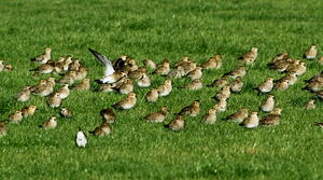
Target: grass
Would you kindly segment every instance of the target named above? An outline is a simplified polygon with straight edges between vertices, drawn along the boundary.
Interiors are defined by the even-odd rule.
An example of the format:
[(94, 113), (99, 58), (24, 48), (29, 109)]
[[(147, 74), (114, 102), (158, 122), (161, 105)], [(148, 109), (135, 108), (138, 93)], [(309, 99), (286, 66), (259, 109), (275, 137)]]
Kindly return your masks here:
[[(306, 61), (309, 70), (296, 84), (284, 92), (274, 92), (279, 106), (283, 108), (283, 115), (281, 126), (249, 130), (223, 121), (224, 117), (244, 106), (256, 111), (265, 97), (258, 95), (251, 89), (268, 77), (280, 78), (282, 75), (265, 67), (275, 54), (286, 51), (294, 58), (301, 58), (304, 51), (311, 44), (323, 45), (323, 2), (315, 0), (300, 1), (294, 0), (271, 1), (267, 0), (220, 1), (168, 0), (151, 1), (113, 0), (66, 1), (58, 0), (47, 1), (41, 0), (23, 1), (0, 1), (1, 18), (0, 25), (0, 58), (15, 66), (14, 72), (0, 72), (0, 118), (5, 121), (10, 113), (27, 105), (34, 104), (40, 108), (38, 112), (18, 125), (9, 125), (9, 135), (0, 139), (0, 179), (66, 179), (257, 179), (323, 179), (322, 130), (311, 125), (314, 121), (322, 121), (323, 102), (318, 102), (316, 110), (304, 111), (303, 104), (311, 98), (311, 94), (302, 90), (304, 80), (323, 70), (316, 61)], [(30, 58), (42, 52), (45, 47), (52, 47), (54, 57), (71, 54), (82, 59), (82, 63), (90, 69), (89, 78), (94, 79), (99, 78), (103, 70), (87, 50), (89, 46), (113, 58), (125, 54), (132, 55), (141, 65), (144, 58), (150, 58), (160, 62), (165, 57), (169, 58), (173, 64), (182, 56), (188, 56), (201, 63), (217, 52), (224, 56), (224, 65), (220, 70), (204, 72), (203, 82), (208, 83), (238, 66), (237, 57), (252, 47), (259, 47), (259, 56), (254, 66), (250, 66), (248, 74), (244, 80), (246, 87), (241, 94), (233, 96), (229, 101), (228, 111), (220, 114), (216, 124), (208, 126), (200, 124), (201, 116), (215, 103), (209, 98), (216, 93), (216, 89), (210, 88), (195, 92), (191, 92), (177, 88), (185, 83), (187, 79), (174, 81), (174, 90), (169, 97), (160, 99), (154, 106), (145, 102), (143, 96), (149, 89), (134, 89), (140, 98), (137, 108), (124, 112), (118, 112), (118, 121), (113, 127), (113, 135), (101, 138), (90, 137), (87, 149), (77, 149), (74, 144), (74, 136), (79, 126), (88, 131), (100, 124), (99, 111), (125, 96), (113, 93), (79, 92), (73, 91), (70, 97), (63, 102), (63, 106), (72, 109), (75, 115), (71, 120), (59, 119), (58, 129), (45, 131), (36, 127), (58, 111), (46, 106), (46, 98), (34, 97), (27, 103), (17, 103), (13, 97), (26, 85), (32, 85), (49, 76), (33, 76), (29, 70), (37, 65), (30, 63)], [(197, 118), (188, 118), (186, 130), (178, 133), (169, 132), (160, 125), (144, 123), (142, 117), (166, 104), (174, 114), (195, 99), (202, 99), (202, 112)], [(163, 82), (164, 78), (153, 76), (153, 88)], [(168, 121), (174, 116), (169, 116)]]

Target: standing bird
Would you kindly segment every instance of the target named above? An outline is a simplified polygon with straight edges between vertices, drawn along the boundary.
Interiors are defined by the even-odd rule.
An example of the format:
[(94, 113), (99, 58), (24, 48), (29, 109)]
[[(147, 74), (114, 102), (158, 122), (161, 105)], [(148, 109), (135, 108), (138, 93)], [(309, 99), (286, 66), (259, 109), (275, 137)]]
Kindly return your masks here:
[(248, 116), (249, 114), (249, 110), (246, 108), (241, 108), (238, 112), (234, 113), (227, 118), (228, 121), (231, 122), (235, 122), (240, 123), (244, 121)]
[(215, 123), (217, 119), (216, 115), (217, 111), (217, 110), (212, 108), (210, 109), (209, 109), (207, 114), (203, 117), (203, 121), (202, 122), (206, 124), (213, 124)]
[(113, 111), (113, 110), (109, 108), (105, 108), (107, 109), (104, 109), (100, 111), (100, 115), (101, 115), (104, 122), (109, 123), (114, 123), (116, 120), (116, 115)]
[(233, 93), (239, 93), (241, 91), (244, 84), (239, 76), (238, 78), (231, 83), (230, 88)]
[(165, 96), (167, 96), (171, 93), (172, 89), (172, 81), (170, 80), (165, 80), (164, 84), (159, 86), (157, 89), (158, 93), (158, 94), (160, 97)]
[(257, 57), (258, 52), (258, 48), (253, 47), (250, 51), (244, 54), (244, 55), (238, 58), (248, 65), (251, 64), (253, 64)]
[(112, 130), (109, 123), (105, 122), (104, 122), (99, 126), (94, 129), (94, 130), (89, 132), (89, 133), (94, 135), (95, 136), (106, 136), (110, 134), (111, 134)]
[(133, 108), (136, 104), (137, 101), (136, 94), (132, 92), (130, 93), (129, 93), (127, 97), (118, 102), (113, 105), (112, 106), (117, 109), (125, 110)]
[(62, 102), (62, 100), (59, 93), (55, 93), (50, 97), (49, 97), (48, 101), (48, 105), (53, 108), (56, 108), (60, 106)]
[(50, 64), (45, 63), (47, 64), (43, 64), (38, 67), (34, 69), (29, 70), (31, 71), (35, 71), (36, 73), (47, 74), (52, 73), (54, 70), (54, 66), (53, 66)]
[(260, 122), (261, 125), (278, 125), (280, 123), (281, 115), (281, 111), (283, 111), (279, 108), (275, 108), (274, 110), (270, 112), (270, 114), (261, 119)]
[(64, 86), (57, 91), (57, 93), (59, 93), (61, 99), (64, 99), (68, 97), (70, 93), (69, 84), (65, 84)]
[(196, 68), (188, 73), (187, 76), (188, 77), (193, 81), (194, 80), (201, 79), (202, 75), (203, 75), (202, 70), (202, 68), (200, 67), (196, 67)]
[(259, 121), (258, 112), (252, 112), (241, 124), (240, 122), (240, 126), (243, 126), (247, 128), (255, 128), (259, 125)]
[(46, 130), (49, 129), (53, 129), (57, 127), (57, 121), (55, 116), (52, 117), (48, 120), (44, 122), (42, 122), (44, 123), (40, 126)]
[(8, 135), (7, 134), (7, 127), (5, 123), (6, 122), (0, 122), (0, 137)]
[(305, 109), (308, 110), (315, 109), (316, 108), (315, 101), (313, 98), (312, 100), (308, 101), (305, 106)]
[(165, 125), (165, 127), (170, 129), (174, 131), (179, 131), (183, 129), (184, 129), (185, 123), (184, 118), (183, 120), (183, 116), (179, 115), (177, 115), (174, 120), (172, 120), (169, 124)]
[(312, 45), (309, 47), (310, 48), (306, 50), (304, 54), (304, 58), (309, 59), (315, 59), (317, 55), (317, 51), (318, 53), (316, 45)]
[(87, 79), (83, 79), (80, 83), (80, 84), (77, 85), (73, 88), (76, 90), (83, 91), (91, 89), (90, 88), (90, 79), (86, 78)]
[(198, 90), (203, 88), (203, 84), (201, 80), (199, 79), (197, 79), (193, 81), (192, 82), (185, 85), (184, 88), (190, 90)]
[(77, 147), (81, 148), (85, 148), (85, 147), (87, 143), (87, 138), (84, 132), (79, 128), (79, 131), (77, 132), (75, 142)]
[(266, 79), (263, 83), (258, 86), (258, 90), (262, 93), (267, 93), (271, 92), (274, 86), (273, 78), (270, 78)]
[(149, 69), (154, 70), (155, 70), (157, 66), (155, 62), (153, 60), (149, 59), (145, 59), (144, 62), (144, 66)]
[(199, 100), (194, 100), (192, 104), (183, 108), (178, 114), (182, 116), (186, 116), (186, 115), (194, 117), (198, 115), (200, 111), (200, 104)]
[(289, 85), (289, 84), (288, 80), (282, 80), (284, 81), (280, 81), (275, 84), (275, 88), (280, 91), (283, 91), (288, 89)]
[(146, 94), (146, 98), (148, 102), (156, 102), (158, 99), (158, 90), (157, 89), (153, 89), (151, 90)]
[(156, 123), (160, 123), (164, 121), (168, 113), (168, 109), (165, 105), (164, 107), (162, 107), (160, 111), (151, 113), (144, 118), (146, 121)]
[(201, 65), (202, 68), (205, 69), (219, 69), (222, 65), (222, 59), (221, 55), (214, 55)]
[(273, 110), (275, 105), (274, 95), (273, 97), (273, 95), (269, 95), (268, 97), (261, 107), (261, 110), (265, 112), (269, 112)]
[(37, 62), (42, 64), (46, 64), (48, 60), (49, 61), (51, 58), (51, 53), (52, 49), (50, 48), (46, 48), (45, 51), (46, 52), (36, 57), (31, 59), (32, 61)]
[(155, 74), (162, 75), (168, 75), (168, 74), (170, 71), (170, 64), (168, 59), (164, 59), (162, 63), (158, 65), (155, 71), (154, 72)]
[(9, 116), (9, 121), (13, 123), (16, 123), (17, 124), (21, 122), (23, 118), (23, 114), (22, 111), (16, 111), (16, 112), (10, 115)]
[(137, 81), (137, 85), (140, 87), (149, 87), (151, 85), (151, 81), (149, 77), (146, 73), (143, 73), (143, 74), (139, 80)]
[(24, 87), (22, 91), (18, 94), (17, 95), (17, 100), (20, 102), (25, 102), (29, 100), (30, 98), (31, 91), (30, 89), (31, 87), (29, 86), (25, 86), (27, 87)]
[(23, 114), (24, 119), (25, 118), (29, 116), (33, 116), (37, 109), (37, 106), (33, 105), (31, 105), (21, 110)]
[(71, 118), (73, 114), (70, 110), (66, 108), (62, 108), (60, 111), (60, 115), (65, 118)]

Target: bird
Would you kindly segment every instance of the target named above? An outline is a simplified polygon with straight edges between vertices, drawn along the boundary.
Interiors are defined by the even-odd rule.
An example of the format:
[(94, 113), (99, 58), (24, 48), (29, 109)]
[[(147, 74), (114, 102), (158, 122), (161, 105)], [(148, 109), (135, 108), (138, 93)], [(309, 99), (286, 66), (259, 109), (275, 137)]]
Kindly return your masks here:
[(113, 105), (112, 106), (117, 109), (125, 110), (133, 108), (136, 104), (137, 101), (136, 94), (132, 92), (131, 93), (130, 92), (126, 98), (121, 100)]
[(158, 90), (157, 89), (153, 89), (149, 91), (146, 95), (146, 100), (149, 102), (156, 102), (158, 99), (159, 94), (158, 96)]
[(106, 136), (110, 134), (111, 134), (112, 130), (109, 123), (104, 122), (99, 126), (94, 129), (95, 130), (88, 132), (91, 134), (95, 136)]
[(179, 131), (183, 129), (184, 129), (185, 123), (184, 118), (183, 120), (183, 116), (179, 115), (176, 115), (175, 119), (170, 122), (170, 123), (164, 126), (167, 128), (168, 128), (173, 131)]
[(50, 117), (50, 119), (44, 122), (43, 123), (41, 126), (42, 128), (46, 130), (49, 129), (53, 129), (57, 127), (57, 121), (55, 116), (51, 116), (53, 117)]
[(230, 72), (225, 74), (227, 76), (231, 78), (236, 79), (237, 77), (241, 77), (242, 79), (247, 73), (247, 69), (245, 68), (247, 67), (241, 66), (236, 69)]
[(322, 101), (323, 99), (323, 90), (316, 92), (317, 97), (321, 99)]
[(217, 109), (210, 108), (212, 109), (209, 109), (206, 115), (204, 115), (202, 122), (206, 124), (214, 124), (216, 122), (217, 118), (216, 113), (217, 113)]
[(143, 62), (145, 67), (153, 71), (155, 70), (157, 66), (155, 62), (153, 60), (149, 59), (145, 59)]
[(289, 86), (290, 85), (294, 85), (295, 84), (297, 80), (297, 76), (296, 73), (288, 73), (287, 75), (280, 79), (280, 81), (288, 81)]
[(151, 80), (147, 74), (145, 72), (137, 82), (137, 85), (140, 87), (149, 87), (151, 84)]
[(114, 73), (110, 75), (104, 76), (105, 77), (99, 80), (96, 80), (96, 82), (100, 83), (98, 84), (107, 83), (114, 83), (127, 76), (128, 75), (124, 72), (120, 71), (121, 72), (114, 72)]
[(68, 110), (70, 109), (65, 108), (61, 108), (60, 113), (61, 117), (67, 118), (71, 118), (73, 115), (72, 111)]
[(83, 79), (78, 85), (76, 85), (73, 89), (81, 91), (89, 90), (90, 88), (90, 79), (86, 78), (87, 79)]
[(4, 70), (5, 66), (2, 59), (1, 61), (0, 59), (0, 72), (2, 72)]
[(320, 65), (323, 65), (323, 56), (321, 57), (320, 58), (318, 61)]
[(208, 87), (217, 87), (222, 88), (228, 85), (229, 83), (229, 81), (225, 78), (222, 78), (214, 80), (211, 84), (208, 85)]
[(255, 128), (259, 125), (259, 121), (258, 112), (251, 112), (251, 114), (245, 119), (244, 120), (241, 124), (240, 122), (240, 126), (243, 126), (247, 128)]
[(45, 63), (47, 64), (42, 64), (36, 68), (34, 69), (29, 70), (32, 71), (36, 71), (37, 73), (46, 74), (52, 73), (54, 70), (54, 66), (53, 66), (50, 64)]
[(218, 111), (218, 112), (222, 112), (226, 111), (227, 107), (227, 99), (223, 98), (219, 99), (219, 102), (212, 107)]
[(304, 54), (304, 58), (309, 59), (315, 59), (317, 55), (318, 52), (317, 49), (316, 45), (311, 45), (305, 52)]
[(169, 72), (168, 75), (169, 78), (176, 79), (183, 77), (185, 75), (185, 71), (184, 67), (180, 66), (177, 67)]
[(147, 122), (160, 123), (165, 121), (163, 120), (165, 120), (168, 113), (168, 108), (165, 106), (163, 106), (160, 111), (151, 113), (144, 117), (144, 118)]
[(99, 88), (99, 91), (102, 92), (113, 92), (114, 90), (114, 85), (112, 84), (101, 84)]
[(54, 90), (55, 84), (55, 79), (50, 77), (46, 80), (41, 80), (39, 84), (35, 86), (33, 86), (30, 88), (31, 92), (35, 95), (38, 95), (42, 97), (50, 95)]
[(138, 69), (134, 71), (128, 72), (127, 77), (128, 77), (133, 80), (140, 80), (138, 79), (142, 78), (143, 74), (144, 74), (148, 71), (143, 67), (139, 67)]
[(316, 100), (312, 99), (306, 103), (305, 108), (307, 110), (315, 109), (316, 108), (315, 101)]
[(294, 73), (298, 76), (300, 76), (304, 74), (305, 72), (306, 74), (307, 68), (304, 62), (300, 62), (299, 64), (293, 66), (289, 66), (291, 67), (287, 69), (287, 72), (292, 73)]
[(47, 63), (47, 61), (51, 59), (51, 53), (52, 49), (50, 48), (46, 48), (44, 53), (36, 57), (31, 59), (32, 61), (37, 62), (43, 64)]
[(323, 128), (323, 122), (315, 122), (314, 124), (315, 126), (319, 126), (319, 127)]
[(230, 86), (226, 86), (222, 88), (216, 95), (217, 96), (212, 97), (218, 100), (223, 99), (228, 99), (230, 97), (231, 93), (231, 88)]
[(240, 110), (232, 114), (228, 117), (227, 116), (227, 121), (232, 122), (240, 123), (244, 121), (243, 120), (247, 118), (249, 114), (249, 110), (246, 108), (241, 108)]
[(167, 96), (171, 93), (172, 89), (172, 81), (168, 79), (169, 80), (165, 80), (164, 84), (161, 85), (157, 88), (158, 94), (160, 97), (165, 96)]
[(7, 127), (7, 126), (5, 122), (0, 122), (0, 137), (2, 137), (7, 135), (7, 130), (8, 132)]
[(275, 108), (274, 110), (269, 113), (270, 114), (266, 116), (260, 120), (260, 124), (263, 125), (278, 125), (280, 123), (281, 115), (281, 111), (283, 111), (279, 108)]
[(35, 111), (36, 113), (37, 107), (38, 106), (33, 105), (29, 105), (31, 106), (26, 107), (21, 110), (23, 114), (23, 117), (26, 118), (26, 117), (34, 115)]
[(16, 96), (18, 101), (21, 102), (25, 102), (29, 100), (30, 98), (31, 92), (30, 88), (32, 87), (28, 86), (25, 86), (27, 87), (24, 87), (22, 91), (17, 94), (17, 96)]
[(170, 71), (170, 64), (168, 59), (164, 59), (162, 63), (158, 65), (155, 71), (154, 72), (155, 74), (162, 75), (168, 75), (168, 74)]
[(306, 89), (312, 92), (317, 92), (323, 89), (323, 82), (317, 81), (312, 81), (308, 83), (304, 89)]
[(282, 80), (284, 81), (280, 81), (278, 82), (274, 85), (276, 89), (280, 91), (284, 91), (284, 90), (288, 89), (289, 85), (289, 84), (288, 80)]
[(104, 79), (107, 75), (108, 76), (112, 75), (115, 71), (115, 70), (112, 64), (111, 60), (110, 60), (105, 56), (94, 50), (90, 48), (89, 49), (89, 50), (95, 57), (97, 61), (101, 63), (101, 64), (105, 66), (104, 75)]
[(203, 88), (203, 84), (201, 80), (199, 79), (195, 79), (197, 80), (194, 80), (191, 82), (185, 85), (184, 88), (190, 90), (198, 90)]
[(114, 123), (116, 120), (116, 115), (111, 108), (104, 108), (106, 109), (102, 109), (100, 112), (100, 116), (101, 115), (104, 122), (109, 123)]
[[(61, 73), (62, 71), (65, 72), (72, 69), (70, 69), (70, 65), (74, 62), (72, 60), (72, 56), (66, 56), (68, 57), (64, 57), (56, 62), (55, 65), (55, 67), (54, 68), (57, 73)], [(77, 69), (73, 67), (73, 70), (77, 70), (75, 71), (79, 70), (77, 67)]]
[(57, 89), (57, 93), (59, 93), (61, 99), (63, 99), (67, 98), (70, 94), (69, 84), (63, 84), (65, 85), (58, 90)]
[(222, 59), (221, 55), (214, 55), (205, 62), (201, 64), (201, 67), (204, 69), (219, 69), (222, 65)]
[(80, 81), (86, 78), (87, 74), (88, 74), (88, 70), (84, 67), (81, 66), (79, 69), (80, 70), (74, 71), (76, 72), (75, 75), (75, 79), (73, 80)]
[(202, 67), (196, 67), (196, 68), (188, 73), (187, 76), (188, 77), (193, 81), (194, 80), (201, 79), (203, 74), (202, 69)]
[(269, 95), (265, 102), (263, 104), (262, 103), (261, 110), (265, 112), (269, 112), (273, 110), (274, 109), (275, 103), (274, 97), (273, 95)]
[(248, 65), (254, 63), (255, 59), (256, 60), (258, 53), (258, 48), (253, 47), (253, 48), (242, 56), (238, 58)]
[(85, 133), (79, 128), (79, 129), (76, 135), (75, 142), (77, 147), (81, 148), (85, 148), (87, 144), (87, 137)]
[(59, 83), (63, 84), (67, 84), (71, 85), (74, 84), (74, 83), (76, 79), (77, 73), (76, 71), (68, 71), (68, 72), (64, 74), (64, 75), (59, 81)]
[(133, 81), (129, 79), (125, 78), (125, 79), (119, 86), (118, 84), (115, 88), (114, 86), (115, 91), (116, 89), (119, 93), (124, 94), (128, 94), (132, 92), (133, 92), (134, 88)]
[(198, 100), (196, 100), (192, 102), (192, 104), (181, 109), (181, 110), (178, 114), (182, 116), (190, 116), (194, 117), (198, 115), (200, 111), (200, 101)]
[(23, 114), (22, 111), (18, 110), (19, 111), (15, 111), (15, 113), (9, 115), (9, 121), (13, 123), (16, 123), (17, 124), (21, 122), (23, 118)]
[(56, 108), (60, 106), (62, 102), (62, 100), (59, 93), (55, 92), (57, 93), (55, 93), (49, 97), (48, 101), (48, 105), (53, 108)]
[(244, 84), (241, 79), (241, 77), (236, 78), (232, 83), (231, 82), (230, 88), (233, 93), (239, 93), (241, 91)]
[(263, 93), (267, 93), (271, 92), (274, 86), (274, 81), (273, 83), (274, 79), (272, 78), (267, 78), (263, 83), (259, 85), (257, 89), (259, 90), (259, 92)]
[(135, 59), (128, 57), (126, 60), (125, 67), (124, 65), (123, 71), (128, 72), (136, 71), (139, 67), (138, 66)]
[(80, 69), (81, 65), (79, 60), (76, 60), (72, 61), (69, 65), (68, 70), (73, 71), (78, 71)]

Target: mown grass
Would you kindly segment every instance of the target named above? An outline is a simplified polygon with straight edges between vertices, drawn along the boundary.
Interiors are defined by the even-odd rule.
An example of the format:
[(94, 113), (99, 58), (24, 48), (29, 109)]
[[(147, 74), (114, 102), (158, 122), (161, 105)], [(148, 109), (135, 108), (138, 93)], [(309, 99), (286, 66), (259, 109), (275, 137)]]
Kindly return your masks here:
[[(304, 85), (304, 80), (321, 71), (323, 67), (312, 61), (306, 61), (309, 70), (296, 84), (284, 92), (274, 92), (279, 106), (283, 108), (283, 115), (281, 126), (249, 130), (223, 121), (224, 117), (243, 106), (256, 110), (265, 97), (257, 95), (253, 88), (268, 77), (280, 78), (281, 74), (268, 69), (266, 65), (275, 54), (286, 51), (294, 58), (301, 58), (304, 51), (311, 44), (323, 45), (323, 2), (315, 0), (300, 1), (292, 0), (273, 1), (267, 0), (223, 1), (166, 0), (152, 1), (148, 0), (136, 1), (121, 0), (117, 1), (91, 0), (87, 1), (73, 0), (68, 1), (56, 0), (49, 1), (39, 0), (27, 1), (0, 1), (1, 20), (0, 25), (0, 58), (15, 66), (14, 72), (0, 72), (0, 118), (5, 121), (10, 113), (27, 105), (36, 104), (40, 110), (32, 117), (25, 120), (21, 125), (9, 125), (9, 135), (0, 139), (0, 179), (41, 179), (227, 179), (323, 179), (322, 130), (311, 125), (316, 121), (322, 121), (323, 113), (323, 103), (319, 102), (316, 110), (304, 111), (303, 104), (311, 98), (311, 94), (301, 89)], [(46, 47), (52, 47), (54, 57), (71, 54), (82, 59), (82, 63), (89, 68), (91, 80), (100, 77), (102, 69), (87, 50), (88, 47), (96, 49), (112, 58), (127, 54), (138, 60), (139, 65), (144, 58), (150, 58), (160, 62), (165, 56), (174, 63), (182, 56), (189, 56), (200, 63), (217, 52), (224, 56), (224, 65), (219, 71), (205, 71), (203, 82), (208, 83), (238, 66), (237, 57), (252, 47), (259, 47), (259, 56), (255, 65), (250, 67), (245, 80), (246, 88), (239, 94), (230, 98), (228, 111), (220, 114), (216, 124), (209, 126), (200, 124), (201, 116), (215, 103), (209, 98), (216, 93), (216, 89), (210, 88), (195, 92), (191, 92), (177, 88), (189, 80), (175, 80), (172, 94), (153, 105), (146, 103), (143, 98), (148, 89), (136, 89), (140, 99), (137, 107), (126, 112), (118, 112), (118, 121), (113, 127), (113, 135), (101, 138), (90, 137), (87, 149), (77, 149), (74, 144), (74, 136), (79, 126), (86, 130), (91, 130), (100, 123), (99, 111), (122, 98), (122, 95), (91, 92), (74, 92), (62, 105), (73, 110), (75, 115), (71, 120), (59, 119), (58, 129), (47, 131), (38, 128), (39, 124), (58, 112), (46, 106), (46, 98), (33, 97), (28, 103), (17, 103), (13, 97), (27, 84), (31, 85), (48, 76), (33, 76), (29, 71), (34, 65), (28, 60), (39, 53)], [(145, 123), (141, 117), (167, 104), (173, 114), (196, 99), (202, 99), (202, 113), (197, 117), (187, 119), (187, 126), (184, 131), (177, 133), (170, 132), (159, 125)], [(165, 79), (153, 76), (153, 87), (158, 86)]]

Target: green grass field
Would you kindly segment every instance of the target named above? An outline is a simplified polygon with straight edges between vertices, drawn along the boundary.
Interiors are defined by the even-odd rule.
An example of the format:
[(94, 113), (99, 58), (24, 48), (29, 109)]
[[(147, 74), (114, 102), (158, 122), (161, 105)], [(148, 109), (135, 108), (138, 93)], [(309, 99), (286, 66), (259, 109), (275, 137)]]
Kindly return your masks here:
[[(75, 0), (35, 0), (29, 1), (5, 0), (0, 2), (0, 58), (16, 67), (14, 72), (0, 72), (0, 120), (6, 120), (9, 114), (30, 104), (38, 105), (39, 110), (34, 116), (26, 119), (20, 125), (10, 124), (8, 135), (0, 139), (0, 179), (197, 179), (323, 179), (323, 156), (322, 129), (311, 124), (316, 121), (323, 121), (323, 102), (318, 102), (315, 110), (305, 111), (304, 105), (312, 96), (309, 92), (302, 90), (305, 81), (323, 69), (317, 62), (305, 60), (309, 71), (286, 91), (281, 92), (273, 91), (279, 107), (283, 108), (281, 125), (274, 127), (261, 127), (250, 130), (222, 120), (228, 115), (245, 106), (256, 111), (266, 96), (260, 96), (252, 89), (269, 77), (279, 78), (284, 75), (267, 68), (266, 64), (279, 52), (289, 52), (291, 57), (301, 59), (304, 51), (312, 44), (323, 45), (323, 1), (319, 0), (298, 1), (294, 0), (245, 0), (241, 1), (163, 0), (156, 1), (146, 0), (139, 1), (127, 0), (91, 0), (87, 1)], [(52, 47), (54, 58), (70, 54), (81, 59), (83, 64), (89, 68), (89, 77), (93, 80), (99, 78), (104, 70), (88, 51), (89, 46), (113, 58), (126, 54), (132, 56), (141, 64), (144, 58), (150, 58), (160, 63), (165, 56), (174, 63), (183, 56), (189, 56), (197, 62), (203, 62), (209, 57), (217, 53), (224, 55), (224, 66), (219, 70), (204, 71), (203, 82), (207, 84), (239, 65), (237, 58), (252, 47), (259, 47), (259, 55), (255, 64), (249, 68), (248, 75), (244, 78), (245, 86), (241, 94), (234, 95), (230, 98), (227, 111), (218, 115), (218, 121), (213, 125), (205, 125), (200, 123), (201, 118), (215, 102), (210, 98), (218, 91), (214, 88), (207, 88), (194, 92), (177, 88), (190, 81), (185, 78), (174, 81), (174, 89), (170, 96), (161, 99), (153, 105), (146, 102), (144, 96), (151, 88), (135, 90), (139, 97), (138, 105), (132, 110), (117, 113), (118, 119), (114, 126), (112, 135), (100, 138), (89, 136), (89, 145), (84, 149), (75, 148), (74, 138), (79, 126), (86, 131), (91, 130), (101, 123), (100, 110), (125, 97), (116, 93), (80, 92), (73, 91), (70, 97), (62, 103), (73, 111), (75, 116), (69, 120), (58, 118), (58, 129), (45, 131), (37, 126), (58, 112), (46, 105), (46, 98), (33, 96), (31, 100), (25, 103), (18, 103), (14, 97), (25, 85), (34, 85), (41, 79), (46, 79), (48, 75), (34, 76), (28, 71), (38, 65), (30, 62), (30, 58), (42, 52), (45, 47)], [(184, 131), (175, 133), (166, 129), (160, 124), (148, 124), (141, 118), (167, 104), (173, 114), (196, 99), (200, 99), (202, 103), (202, 111), (198, 117), (186, 119), (187, 126)], [(153, 82), (152, 87), (156, 87), (166, 79), (152, 75)], [(169, 115), (167, 122), (175, 116)]]

